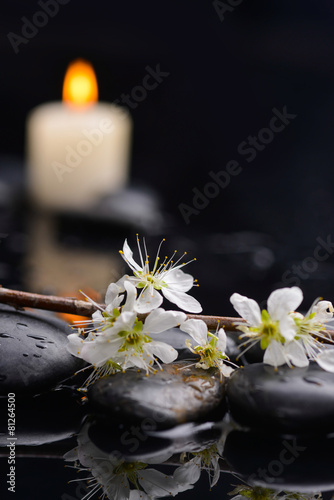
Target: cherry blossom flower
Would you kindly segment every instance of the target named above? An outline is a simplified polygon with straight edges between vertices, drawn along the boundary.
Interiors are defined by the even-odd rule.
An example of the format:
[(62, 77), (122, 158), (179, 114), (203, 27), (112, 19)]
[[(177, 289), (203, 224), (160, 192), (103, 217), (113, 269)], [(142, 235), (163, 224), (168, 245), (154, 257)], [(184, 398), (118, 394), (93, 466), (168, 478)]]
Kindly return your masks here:
[[(169, 476), (153, 468), (147, 468), (149, 464), (159, 464), (165, 462), (171, 455), (171, 453), (162, 455), (151, 460), (146, 458), (145, 463), (136, 461), (130, 462), (124, 460), (116, 454), (107, 454), (95, 446), (89, 438), (88, 431), (88, 424), (85, 424), (78, 436), (78, 446), (65, 454), (64, 459), (69, 462), (74, 462), (74, 466), (79, 472), (83, 471), (92, 475), (86, 478), (88, 485), (88, 493), (84, 496), (82, 500), (89, 500), (96, 496), (100, 498), (108, 498), (111, 500), (152, 500), (163, 497), (174, 496), (180, 491), (184, 491), (183, 486), (179, 485), (173, 476)], [(191, 484), (188, 489), (192, 487)]]
[(133, 253), (130, 248), (126, 239), (120, 253), (133, 272), (134, 276), (130, 276), (126, 275), (115, 284), (122, 288), (124, 281), (129, 281), (141, 290), (139, 297), (136, 303), (136, 311), (142, 313), (147, 313), (161, 305), (163, 298), (158, 291), (160, 291), (165, 298), (182, 309), (194, 313), (198, 313), (202, 311), (201, 305), (197, 300), (186, 293), (194, 286), (194, 280), (192, 276), (183, 272), (181, 268), (190, 262), (180, 262), (186, 254), (185, 252), (176, 262), (172, 261), (176, 254), (176, 250), (171, 258), (166, 257), (161, 263), (159, 253), (164, 240), (160, 243), (157, 254), (155, 258), (152, 270), (150, 270), (150, 263), (144, 239), (144, 254), (142, 251), (138, 236), (137, 241), (140, 259), (140, 264), (136, 263), (133, 257)]
[(234, 369), (225, 363), (229, 362), (228, 357), (225, 353), (226, 347), (226, 335), (224, 329), (220, 328), (217, 335), (210, 333), (204, 321), (196, 319), (188, 319), (180, 327), (181, 330), (189, 334), (195, 341), (198, 345), (193, 347), (190, 340), (186, 340), (187, 347), (194, 353), (200, 355), (200, 361), (194, 364), (199, 368), (206, 369), (214, 367), (219, 370), (221, 379), (224, 376), (228, 377)]
[(86, 339), (82, 337), (82, 330), (68, 336), (68, 351), (72, 354), (83, 359), (94, 366), (95, 370), (86, 382), (87, 386), (98, 378), (115, 373), (118, 370), (124, 370), (130, 367), (136, 367), (153, 373), (157, 370), (152, 366), (156, 362), (161, 369), (158, 358), (164, 363), (169, 363), (176, 360), (178, 353), (170, 344), (151, 339), (150, 334), (159, 334), (166, 330), (179, 325), (186, 319), (185, 313), (177, 311), (166, 311), (161, 308), (156, 309), (149, 314), (143, 322), (137, 318), (137, 312), (133, 311), (136, 298), (136, 289), (130, 282), (124, 282), (127, 293), (127, 299), (121, 310), (115, 308), (111, 310), (99, 311), (93, 315), (94, 324)]
[(261, 348), (265, 350), (264, 357), (264, 362), (275, 367), (285, 364), (301, 367), (308, 365), (310, 359), (315, 361), (325, 370), (334, 372), (334, 350), (326, 349), (324, 345), (318, 338), (331, 340), (322, 333), (325, 327), (325, 323), (332, 318), (334, 310), (331, 302), (325, 301), (316, 301), (305, 317), (294, 310), (302, 303), (303, 297), (301, 289), (297, 287), (277, 289), (268, 297), (268, 310), (261, 310), (257, 303), (253, 300), (235, 293), (230, 298), (231, 302), (236, 310), (246, 321), (237, 323), (238, 327), (243, 333), (240, 338), (249, 337), (241, 346), (247, 346), (243, 353), (260, 341)]

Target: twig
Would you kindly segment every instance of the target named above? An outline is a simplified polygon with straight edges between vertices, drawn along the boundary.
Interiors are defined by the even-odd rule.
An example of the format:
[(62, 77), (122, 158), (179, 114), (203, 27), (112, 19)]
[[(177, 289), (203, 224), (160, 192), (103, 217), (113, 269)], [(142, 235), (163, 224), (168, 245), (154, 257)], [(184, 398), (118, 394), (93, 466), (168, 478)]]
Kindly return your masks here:
[[(11, 306), (17, 309), (21, 309), (25, 307), (41, 309), (57, 312), (89, 317), (98, 309), (93, 303), (73, 298), (37, 294), (8, 289), (0, 287), (0, 302)], [(240, 318), (187, 314), (188, 319), (201, 319), (207, 324), (208, 329), (215, 330), (218, 325), (223, 327), (230, 331), (236, 331), (237, 329), (234, 322), (244, 321)], [(146, 319), (147, 314), (138, 314), (140, 320)], [(104, 310), (106, 304), (97, 304)]]

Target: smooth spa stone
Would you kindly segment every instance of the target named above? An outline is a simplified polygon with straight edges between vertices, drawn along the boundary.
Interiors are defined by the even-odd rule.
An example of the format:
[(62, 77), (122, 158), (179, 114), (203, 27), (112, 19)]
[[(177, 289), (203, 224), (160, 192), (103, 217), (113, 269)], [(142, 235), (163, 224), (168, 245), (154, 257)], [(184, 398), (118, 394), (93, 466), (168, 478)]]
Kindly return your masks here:
[(157, 428), (167, 428), (187, 422), (222, 419), (226, 410), (225, 397), (225, 381), (220, 381), (219, 375), (215, 369), (206, 370), (198, 369), (193, 366), (187, 367), (190, 361), (183, 361), (165, 365), (163, 371), (146, 376), (146, 371), (130, 369), (123, 373), (118, 373), (112, 376), (97, 381), (89, 390), (87, 395), (90, 402), (96, 411), (110, 415), (121, 420), (137, 422), (148, 418), (155, 422)]
[(260, 363), (246, 366), (234, 372), (227, 383), (227, 399), (231, 415), (236, 422), (252, 429), (270, 429), (271, 432), (305, 434), (324, 433), (334, 431), (334, 374), (322, 370), (315, 362), (311, 362), (309, 366), (304, 368), (289, 368), (286, 364), (276, 370), (271, 366)]
[(71, 355), (66, 349), (68, 329), (66, 323), (59, 320), (31, 313), (14, 311), (9, 309), (1, 308), (0, 313), (0, 350), (1, 354), (0, 369), (0, 396), (5, 396), (10, 392), (23, 395), (30, 394), (35, 394), (46, 391), (54, 387), (60, 382), (70, 377), (79, 369), (86, 365), (83, 361)]

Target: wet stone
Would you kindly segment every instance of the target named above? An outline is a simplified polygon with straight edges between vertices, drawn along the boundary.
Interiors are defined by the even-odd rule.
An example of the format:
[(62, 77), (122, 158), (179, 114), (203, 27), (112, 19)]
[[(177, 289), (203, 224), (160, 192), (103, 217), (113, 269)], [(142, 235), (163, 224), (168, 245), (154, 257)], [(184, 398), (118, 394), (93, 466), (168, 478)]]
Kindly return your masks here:
[(230, 378), (227, 385), (227, 396), (229, 408), (233, 418), (240, 424), (253, 429), (270, 429), (270, 432), (304, 434), (326, 433), (334, 431), (334, 373), (330, 373), (323, 370), (315, 363), (311, 362), (309, 366), (304, 368), (289, 368), (286, 364), (276, 370), (272, 367), (261, 363), (249, 365), (235, 372)]
[(29, 313), (0, 309), (0, 350), (1, 354), (0, 369), (0, 396), (5, 396), (10, 392), (17, 394), (35, 394), (46, 391), (55, 386), (61, 381), (71, 376), (79, 369), (83, 367), (84, 363), (67, 352), (67, 327), (65, 323), (52, 318), (47, 318)]
[(88, 391), (88, 398), (96, 411), (106, 414), (123, 421), (138, 422), (145, 420), (154, 424), (154, 428), (168, 428), (182, 423), (209, 420), (219, 420), (223, 418), (226, 408), (224, 397), (225, 393), (225, 381), (220, 382), (219, 375), (215, 369), (206, 370), (198, 369), (193, 366), (188, 368), (189, 362), (183, 361), (164, 366), (163, 372), (159, 371), (154, 375), (146, 376), (146, 372), (131, 369), (97, 381)]

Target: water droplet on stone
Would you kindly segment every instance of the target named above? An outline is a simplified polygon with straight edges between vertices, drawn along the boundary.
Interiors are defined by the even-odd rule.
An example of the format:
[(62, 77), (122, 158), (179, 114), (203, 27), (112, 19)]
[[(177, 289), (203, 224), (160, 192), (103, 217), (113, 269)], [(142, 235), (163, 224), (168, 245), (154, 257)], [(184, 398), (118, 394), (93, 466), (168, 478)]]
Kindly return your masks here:
[(23, 323), (17, 323), (17, 327), (20, 329), (23, 329), (28, 328), (28, 325), (27, 325)]
[(6, 333), (0, 333), (0, 337), (3, 338), (15, 338), (10, 335)]
[(309, 383), (315, 384), (319, 386), (322, 386), (323, 385), (322, 381), (314, 377), (303, 377), (303, 380)]
[(47, 346), (46, 345), (36, 344), (36, 348), (37, 347), (41, 349), (47, 349)]
[(33, 338), (33, 339), (42, 341), (43, 339), (44, 341), (46, 337), (36, 335), (28, 334), (27, 333), (27, 337)]
[(25, 357), (26, 357), (30, 356), (26, 353), (23, 353), (24, 358)]
[(42, 356), (39, 354), (33, 354), (34, 357), (39, 358)]

